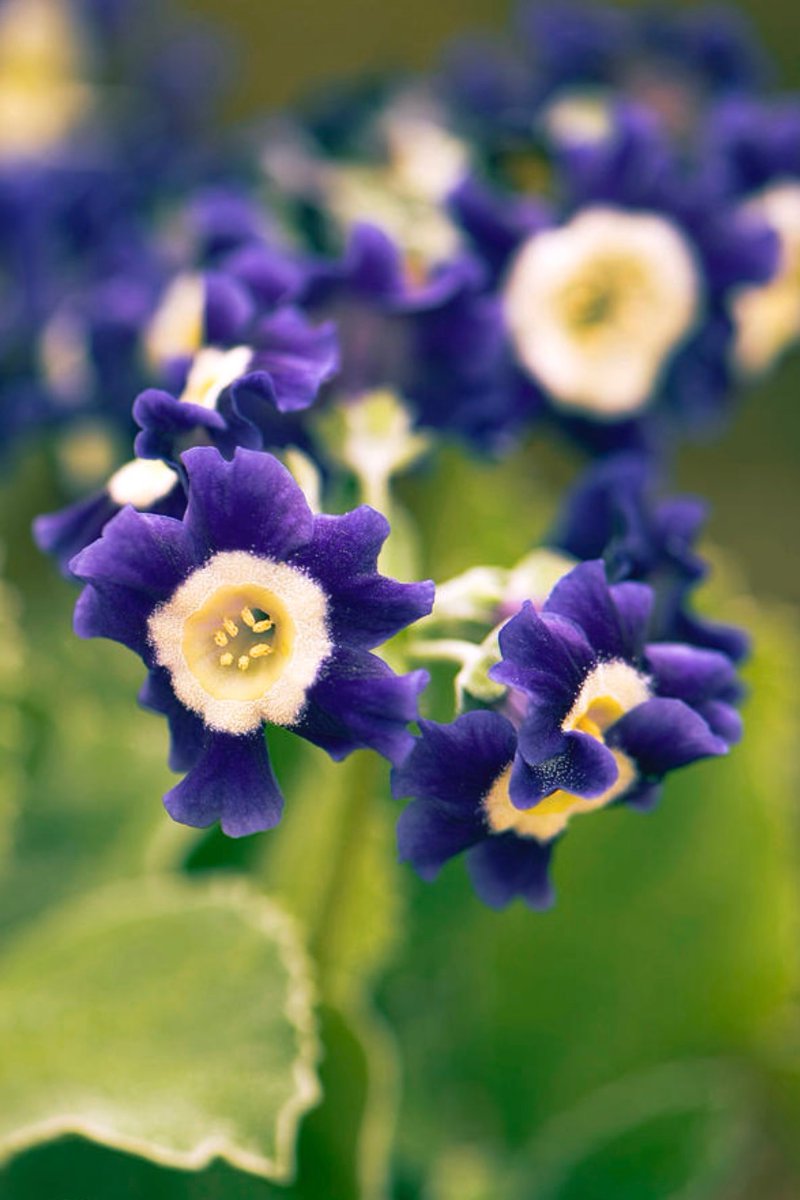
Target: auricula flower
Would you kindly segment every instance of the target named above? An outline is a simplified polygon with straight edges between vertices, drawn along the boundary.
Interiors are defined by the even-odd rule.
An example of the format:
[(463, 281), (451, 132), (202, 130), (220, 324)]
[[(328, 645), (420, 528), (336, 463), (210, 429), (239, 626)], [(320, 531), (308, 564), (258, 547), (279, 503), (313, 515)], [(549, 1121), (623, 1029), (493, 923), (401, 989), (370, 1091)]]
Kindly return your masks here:
[(550, 395), (557, 406), (601, 420), (617, 420), (642, 411), (650, 399), (669, 356), (686, 337), (696, 318), (702, 294), (702, 281), (691, 248), (674, 224), (658, 214), (633, 212), (598, 205), (583, 209), (564, 226), (536, 234), (520, 248), (511, 265), (504, 293), (504, 309), (512, 342), (520, 363)]
[(656, 801), (664, 775), (699, 758), (724, 754), (741, 733), (735, 705), (740, 690), (733, 665), (725, 654), (676, 643), (646, 641), (654, 594), (647, 585), (631, 582), (609, 585), (601, 561), (581, 562), (558, 582), (539, 612), (529, 601), (499, 631), (499, 660), (488, 675), (506, 690), (494, 709), (464, 713), (450, 725), (421, 722), (421, 736), (411, 754), (394, 772), (395, 795), (414, 798), (400, 818), (398, 834), (401, 859), (409, 861), (424, 878), (433, 878), (446, 860), (465, 850), (477, 892), (489, 904), (500, 908), (519, 895), (534, 907), (545, 907), (553, 898), (546, 873), (553, 846), (573, 817), (620, 803), (645, 809)]
[(214, 447), (197, 447), (182, 456), (189, 486), (187, 507), (182, 519), (124, 509), (106, 525), (101, 538), (76, 556), (70, 570), (87, 585), (76, 606), (75, 629), (81, 637), (101, 636), (122, 642), (140, 655), (150, 671), (140, 698), (144, 705), (168, 717), (172, 739), (171, 766), (188, 774), (164, 799), (175, 820), (202, 828), (219, 820), (224, 832), (236, 837), (274, 826), (280, 818), (283, 800), (271, 769), (264, 734), (265, 724), (286, 726), (340, 759), (359, 747), (369, 747), (398, 762), (413, 742), (405, 726), (416, 717), (417, 695), (427, 680), (424, 671), (398, 676), (370, 650), (430, 610), (433, 597), (432, 583), (401, 584), (377, 574), (376, 558), (389, 530), (385, 518), (366, 506), (340, 516), (314, 515), (290, 473), (270, 454), (239, 449), (227, 462)]
[(279, 416), (307, 408), (314, 400), (320, 387), (338, 368), (338, 342), (331, 322), (313, 326), (297, 308), (287, 305), (264, 313), (252, 288), (232, 274), (217, 272), (205, 275), (179, 276), (170, 286), (146, 333), (145, 344), (151, 360), (173, 368), (177, 394), (158, 388), (147, 389), (137, 397), (132, 411), (141, 431), (136, 440), (136, 453), (146, 458), (162, 458), (174, 462), (189, 439), (201, 434), (229, 455), (237, 445), (255, 448), (282, 444)]
[(179, 517), (185, 509), (186, 497), (177, 471), (158, 459), (132, 459), (116, 470), (101, 489), (59, 511), (38, 516), (33, 523), (34, 538), (40, 549), (54, 557), (65, 574), (70, 575), (69, 563), (82, 550), (100, 536), (105, 525), (127, 505), (138, 510)]
[(737, 367), (746, 375), (761, 374), (772, 368), (783, 353), (800, 339), (800, 179), (789, 179), (774, 184), (748, 199), (741, 210), (764, 221), (777, 235), (780, 248), (779, 266), (775, 278), (766, 284), (742, 288), (733, 299), (732, 307), (736, 328), (734, 354)]
[(630, 580), (649, 583), (655, 592), (650, 634), (653, 639), (677, 641), (721, 651), (737, 662), (744, 658), (750, 644), (744, 631), (697, 615), (691, 605), (693, 593), (709, 573), (709, 564), (695, 547), (707, 517), (707, 506), (695, 496), (660, 497), (657, 472), (651, 459), (639, 453), (625, 452), (602, 459), (586, 470), (569, 492), (548, 541), (553, 548), (580, 561), (603, 557), (611, 582)]
[[(765, 221), (739, 210), (731, 196), (725, 171), (715, 158), (704, 171), (678, 154), (652, 117), (641, 109), (616, 104), (610, 134), (599, 139), (565, 140), (552, 153), (558, 200), (550, 217), (523, 204), (522, 200), (470, 182), (453, 195), (452, 206), (496, 280), (509, 356), (522, 386), (530, 391), (530, 414), (547, 402), (562, 426), (597, 447), (613, 448), (662, 441), (670, 426), (700, 427), (715, 419), (729, 401), (733, 331), (729, 305), (739, 288), (767, 281), (776, 267), (777, 241)], [(494, 370), (508, 378), (508, 367), (498, 355)]]
[(736, 329), (734, 356), (738, 371), (746, 377), (769, 371), (783, 354), (800, 340), (800, 106), (795, 98), (764, 101), (742, 98), (720, 105), (711, 116), (703, 149), (712, 159), (718, 161), (729, 178), (732, 193), (740, 199), (740, 214), (765, 223), (776, 235), (780, 249), (777, 270), (769, 281), (737, 290), (731, 306)]

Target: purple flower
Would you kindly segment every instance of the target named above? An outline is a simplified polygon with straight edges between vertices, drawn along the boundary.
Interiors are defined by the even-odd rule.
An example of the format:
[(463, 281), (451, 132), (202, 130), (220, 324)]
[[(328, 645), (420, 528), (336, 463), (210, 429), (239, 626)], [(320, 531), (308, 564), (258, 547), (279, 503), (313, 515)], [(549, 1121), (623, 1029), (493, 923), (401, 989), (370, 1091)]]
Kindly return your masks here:
[(499, 632), (501, 660), (488, 674), (508, 690), (499, 710), (466, 713), (448, 727), (423, 722), (421, 737), (411, 754), (394, 772), (394, 793), (415, 798), (399, 822), (400, 855), (431, 879), (447, 859), (466, 849), (476, 889), (486, 902), (499, 908), (518, 895), (537, 908), (550, 902), (547, 868), (551, 850), (572, 816), (620, 803), (645, 809), (655, 803), (665, 774), (700, 758), (724, 754), (740, 734), (740, 720), (733, 706), (741, 693), (733, 664), (723, 653), (675, 643), (647, 641), (653, 594), (648, 585), (632, 582), (609, 584), (601, 561), (580, 563), (557, 584), (539, 613), (529, 601)]
[(556, 526), (548, 539), (551, 546), (581, 560), (604, 558), (609, 577), (614, 583), (630, 580), (648, 583), (654, 590), (654, 605), (649, 636), (661, 640), (671, 640), (722, 651), (737, 663), (746, 655), (749, 644), (744, 631), (700, 618), (690, 609), (691, 595), (708, 574), (708, 563), (694, 548), (707, 516), (705, 503), (688, 495), (662, 500), (657, 497), (657, 477), (652, 461), (642, 454), (622, 453), (602, 460), (588, 469), (568, 495)]
[(512, 437), (530, 416), (530, 393), (515, 374), (506, 349), (502, 316), (497, 299), (485, 289), (486, 273), (474, 258), (464, 253), (435, 266), (422, 281), (409, 278), (400, 248), (382, 231), (370, 225), (356, 226), (341, 260), (320, 264), (310, 280), (305, 302), (314, 314), (334, 318), (342, 349), (342, 369), (336, 380), (337, 394), (346, 401), (373, 389), (388, 388), (397, 392), (412, 411), (417, 426), (457, 435), (483, 448), (504, 443)]
[(565, 200), (559, 224), (531, 229), (514, 244), (514, 231), (524, 232), (517, 200), (465, 185), (454, 198), (455, 211), (462, 211), (475, 244), (500, 279), (499, 293), (509, 348), (521, 378), (547, 402), (560, 424), (585, 440), (608, 449), (664, 437), (664, 424), (692, 429), (717, 421), (730, 396), (733, 325), (729, 308), (738, 288), (767, 281), (776, 267), (777, 240), (765, 221), (735, 210), (721, 169), (689, 169), (650, 117), (640, 109), (616, 109), (608, 134), (601, 138), (563, 143), (556, 156), (555, 167)]
[(313, 326), (297, 308), (285, 305), (264, 314), (260, 306), (267, 293), (277, 299), (288, 282), (278, 283), (277, 272), (269, 271), (264, 255), (253, 252), (238, 254), (233, 261), (240, 276), (226, 273), (179, 277), (170, 289), (149, 332), (150, 358), (172, 363), (177, 394), (153, 387), (138, 395), (132, 412), (141, 429), (135, 443), (138, 456), (175, 462), (190, 438), (200, 433), (229, 456), (237, 445), (257, 449), (282, 445), (294, 439), (294, 426), (280, 418), (311, 406), (322, 384), (336, 372), (339, 362), (337, 337), (331, 323)]
[(651, 11), (624, 13), (609, 5), (555, 2), (520, 5), (513, 37), (500, 44), (487, 38), (472, 38), (450, 50), (438, 85), (457, 126), (471, 130), (490, 164), (519, 148), (533, 149), (536, 130), (560, 101), (603, 101), (612, 94), (647, 105), (668, 129), (684, 136), (702, 117), (704, 106), (711, 98), (749, 93), (762, 83), (767, 73), (764, 53), (753, 32), (735, 11), (711, 7), (685, 13)]
[(158, 459), (134, 459), (120, 467), (101, 490), (58, 511), (37, 517), (33, 524), (34, 539), (41, 550), (55, 558), (64, 574), (70, 575), (69, 563), (79, 552), (100, 537), (105, 525), (128, 504), (137, 510), (176, 517), (180, 517), (185, 509), (186, 497), (177, 472)]
[(383, 516), (366, 506), (340, 516), (314, 516), (289, 472), (271, 455), (239, 449), (228, 462), (212, 447), (190, 449), (182, 458), (189, 482), (188, 504), (182, 520), (124, 509), (106, 525), (102, 537), (73, 559), (70, 570), (87, 585), (76, 606), (75, 629), (83, 637), (101, 636), (122, 642), (141, 656), (150, 672), (140, 698), (144, 705), (168, 717), (172, 741), (170, 764), (187, 775), (164, 799), (175, 821), (202, 827), (219, 820), (225, 833), (236, 837), (274, 826), (280, 818), (283, 799), (271, 770), (263, 733), (266, 723), (286, 726), (340, 759), (359, 747), (369, 747), (398, 762), (412, 743), (405, 726), (416, 717), (417, 695), (427, 680), (424, 671), (399, 677), (370, 650), (430, 610), (434, 593), (430, 583), (402, 584), (377, 574), (376, 559), (389, 528)]

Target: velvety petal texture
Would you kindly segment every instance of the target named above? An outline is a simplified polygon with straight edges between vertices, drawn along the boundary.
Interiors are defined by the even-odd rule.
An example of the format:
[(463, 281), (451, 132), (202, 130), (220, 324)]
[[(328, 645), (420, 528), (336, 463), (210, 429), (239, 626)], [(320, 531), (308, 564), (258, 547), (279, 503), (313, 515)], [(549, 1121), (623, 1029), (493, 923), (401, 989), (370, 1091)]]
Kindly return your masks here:
[[(187, 361), (178, 385), (189, 389), (178, 396), (162, 389), (147, 389), (134, 400), (133, 415), (140, 429), (135, 445), (138, 456), (175, 462), (190, 435), (201, 433), (229, 458), (238, 445), (255, 450), (297, 441), (293, 424), (282, 420), (283, 415), (304, 411), (314, 402), (321, 386), (335, 374), (339, 365), (338, 338), (333, 324), (313, 325), (297, 308), (287, 307), (256, 321), (247, 320), (253, 306), (234, 312), (230, 294), (247, 297), (242, 286), (223, 274), (214, 278), (214, 289), (207, 283), (209, 297), (219, 294), (219, 311), (206, 345), (195, 360)], [(202, 354), (222, 354), (226, 348), (242, 360), (234, 379), (225, 376), (213, 403), (197, 403), (192, 399), (191, 374), (195, 362), (202, 366)]]
[(409, 862), (423, 879), (432, 880), (447, 861), (465, 851), (472, 882), (480, 898), (491, 907), (502, 908), (518, 896), (535, 909), (547, 907), (553, 898), (547, 872), (553, 843), (492, 831), (486, 817), (485, 798), (510, 763), (515, 749), (514, 728), (501, 714), (477, 711), (462, 715), (451, 726), (421, 721), (421, 736), (405, 762), (393, 771), (393, 792), (399, 797), (410, 795), (416, 798), (403, 811), (398, 824), (398, 848), (401, 861)]
[[(139, 701), (168, 720), (171, 738), (170, 766), (189, 773), (164, 799), (174, 819), (201, 827), (219, 821), (224, 832), (236, 837), (272, 827), (279, 819), (283, 802), (265, 750), (264, 726), (271, 721), (286, 725), (340, 759), (358, 748), (371, 748), (398, 763), (414, 744), (407, 727), (417, 716), (419, 694), (428, 680), (424, 670), (400, 676), (370, 650), (432, 609), (433, 584), (402, 584), (378, 574), (376, 558), (389, 531), (384, 517), (367, 507), (339, 516), (314, 516), (293, 476), (271, 454), (239, 448), (229, 462), (213, 447), (195, 447), (182, 457), (189, 498), (181, 519), (124, 508), (105, 525), (101, 536), (72, 560), (71, 569), (86, 585), (76, 607), (75, 630), (83, 637), (110, 637), (137, 651), (150, 670)], [(263, 689), (246, 687), (271, 655), (277, 674), (263, 674)]]
[(223, 832), (232, 837), (240, 837), (272, 828), (280, 821), (284, 800), (273, 774), (263, 734), (259, 732), (251, 736), (237, 737), (219, 734), (209, 737), (199, 758), (182, 781), (170, 790), (164, 798), (164, 805), (172, 818), (183, 824), (203, 828), (219, 822)]
[(412, 798), (398, 824), (399, 855), (427, 879), (432, 879), (447, 860), (465, 851), (476, 892), (489, 906), (501, 908), (518, 896), (533, 908), (547, 908), (553, 897), (548, 872), (552, 849), (571, 817), (619, 802), (644, 811), (656, 802), (664, 776), (701, 758), (725, 754), (742, 732), (735, 704), (742, 692), (733, 662), (721, 652), (684, 644), (647, 641), (653, 615), (654, 591), (645, 583), (629, 580), (611, 584), (600, 559), (579, 563), (556, 584), (540, 611), (527, 601), (499, 632), (500, 662), (490, 670), (490, 677), (508, 690), (495, 711), (477, 710), (460, 715), (450, 726), (421, 721), (421, 733), (407, 759), (392, 773), (395, 796)]

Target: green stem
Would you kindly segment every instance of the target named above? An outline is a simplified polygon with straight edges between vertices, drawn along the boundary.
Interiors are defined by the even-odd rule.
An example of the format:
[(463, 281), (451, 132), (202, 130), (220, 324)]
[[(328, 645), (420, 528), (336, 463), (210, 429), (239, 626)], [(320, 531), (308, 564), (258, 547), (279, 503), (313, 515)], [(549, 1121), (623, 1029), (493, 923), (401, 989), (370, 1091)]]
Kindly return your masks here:
[(383, 764), (376, 754), (365, 750), (354, 757), (346, 767), (336, 766), (337, 771), (344, 773), (339, 785), (346, 793), (339, 812), (338, 837), (332, 851), (332, 867), (326, 878), (317, 910), (318, 916), (309, 933), (309, 948), (317, 964), (319, 981), (323, 995), (329, 991), (331, 969), (335, 965), (337, 933), (339, 914), (349, 883), (354, 857), (360, 852), (362, 845), (362, 829), (366, 823), (370, 806), (374, 804), (382, 783)]

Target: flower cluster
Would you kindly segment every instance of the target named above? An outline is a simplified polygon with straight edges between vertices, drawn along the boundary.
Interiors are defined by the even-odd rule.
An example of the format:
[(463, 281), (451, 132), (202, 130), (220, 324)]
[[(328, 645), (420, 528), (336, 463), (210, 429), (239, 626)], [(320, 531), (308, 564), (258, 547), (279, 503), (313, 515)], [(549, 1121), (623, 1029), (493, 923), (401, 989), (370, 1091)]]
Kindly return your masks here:
[[(37, 159), (0, 149), (1, 265), (40, 265), (1, 330), (5, 439), (40, 422), (68, 435), (92, 414), (115, 432), (105, 471), (60, 511), (36, 519), (35, 539), (82, 588), (74, 623), (79, 636), (113, 638), (138, 653), (148, 671), (140, 703), (168, 719), (172, 767), (184, 776), (164, 799), (176, 821), (240, 836), (275, 826), (283, 806), (264, 731), (282, 725), (338, 759), (366, 747), (392, 762), (394, 795), (411, 800), (399, 820), (400, 855), (426, 879), (464, 850), (478, 894), (496, 908), (519, 896), (536, 908), (551, 902), (550, 856), (573, 816), (613, 807), (650, 808), (673, 770), (727, 752), (740, 736), (738, 667), (748, 652), (744, 633), (698, 614), (694, 598), (709, 569), (697, 546), (706, 510), (695, 498), (663, 498), (661, 484), (684, 437), (721, 426), (750, 378), (769, 369), (800, 334), (800, 117), (795, 105), (769, 95), (762, 58), (735, 20), (705, 12), (645, 19), (601, 7), (555, 4), (521, 9), (513, 46), (461, 45), (432, 76), (360, 86), (247, 129), (231, 153), (197, 140), (189, 125), (196, 98), (166, 71), (177, 98), (155, 125), (129, 114), (106, 140), (94, 140), (78, 93), (60, 108), (64, 126), (35, 126), (53, 98), (43, 91), (30, 109)], [(535, 475), (538, 437), (554, 431), (586, 464), (545, 540), (513, 568), (478, 563), (433, 591), (415, 564), (438, 513), (415, 504), (417, 527), (392, 490), (396, 475), (436, 474), (440, 452), (513, 457)], [(455, 711), (441, 712), (418, 662), (456, 663)], [(1, 23), (22, 19), (22, 0), (0, 7), (0, 67), (17, 44)], [(71, 96), (76, 64), (64, 53), (49, 80)], [(84, 8), (37, 0), (49, 22)], [(68, 161), (67, 184), (54, 198), (50, 163)], [(93, 37), (121, 36), (108, 12)]]

